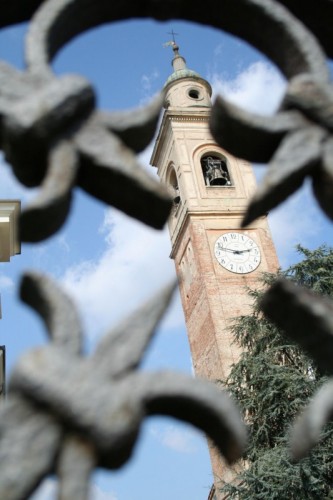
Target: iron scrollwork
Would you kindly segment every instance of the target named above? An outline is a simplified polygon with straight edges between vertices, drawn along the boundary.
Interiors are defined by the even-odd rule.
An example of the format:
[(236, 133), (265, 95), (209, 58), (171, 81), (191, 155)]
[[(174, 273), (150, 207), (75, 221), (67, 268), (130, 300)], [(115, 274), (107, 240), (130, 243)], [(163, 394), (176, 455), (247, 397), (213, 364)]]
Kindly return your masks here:
[(82, 333), (79, 319), (72, 301), (49, 279), (37, 272), (24, 275), (21, 286), (21, 298), (40, 314), (49, 334), (50, 344), (25, 355), (13, 372), (10, 383), (10, 401), (0, 408), (0, 497), (10, 500), (26, 498), (47, 474), (58, 473), (61, 499), (88, 498), (90, 473), (98, 466), (110, 469), (118, 468), (131, 456), (143, 419), (149, 415), (164, 414), (189, 422), (206, 432), (230, 464), (241, 455), (245, 442), (245, 430), (236, 409), (228, 396), (207, 382), (171, 372), (147, 373), (138, 371), (141, 360), (172, 295), (174, 285), (166, 287), (150, 301), (103, 337), (92, 357), (84, 357), (82, 353)]
[[(266, 179), (249, 206), (244, 225), (275, 207), (300, 186), (306, 176), (311, 178), (315, 195), (326, 214), (333, 219), (332, 128), (332, 89), (325, 56), (333, 54), (330, 35), (333, 4), (331, 0), (310, 1), (310, 8), (300, 7), (295, 0), (207, 0), (203, 9), (200, 0), (128, 0), (122, 3), (103, 0), (25, 0), (4, 0), (0, 14), (0, 27), (30, 19), (26, 48), (26, 70), (21, 72), (2, 62), (0, 66), (0, 144), (18, 180), (28, 186), (40, 186), (40, 193), (22, 214), (20, 224), (22, 241), (39, 242), (59, 230), (69, 212), (73, 189), (78, 186), (97, 198), (154, 227), (163, 227), (172, 206), (167, 191), (145, 173), (135, 157), (152, 139), (163, 100), (163, 95), (144, 109), (116, 114), (96, 110), (94, 92), (89, 82), (78, 76), (54, 77), (50, 65), (51, 59), (61, 47), (78, 34), (99, 24), (132, 18), (181, 19), (215, 27), (244, 39), (267, 55), (281, 70), (288, 80), (287, 91), (277, 115), (265, 117), (245, 112), (218, 97), (212, 109), (211, 131), (218, 144), (233, 154), (250, 161), (269, 162)], [(167, 373), (157, 376), (141, 374), (136, 369), (171, 293), (166, 291), (113, 332), (107, 334), (91, 359), (82, 358), (81, 331), (75, 310), (56, 286), (38, 274), (29, 274), (23, 280), (21, 298), (41, 313), (51, 338), (50, 344), (37, 353), (27, 353), (13, 372), (8, 400), (0, 411), (0, 490), (6, 487), (6, 499), (26, 498), (46, 474), (57, 471), (64, 498), (86, 498), (90, 472), (97, 464), (109, 468), (118, 467), (129, 458), (143, 417), (153, 413), (171, 414), (191, 422), (209, 433), (227, 459), (232, 462), (241, 454), (245, 441), (244, 431), (229, 400), (206, 383)], [(282, 305), (289, 296), (291, 324), (284, 327), (321, 360), (316, 344), (307, 328), (300, 333), (299, 322), (304, 309), (319, 329), (331, 336), (333, 325), (318, 317), (303, 293), (280, 284), (269, 292), (261, 307), (277, 323), (286, 317)], [(331, 410), (332, 390), (329, 384), (319, 395), (322, 424)], [(311, 409), (295, 432), (304, 433)], [(296, 450), (295, 455), (301, 456), (317, 438), (312, 438), (303, 450)], [(332, 317), (332, 306), (325, 303), (324, 308)]]

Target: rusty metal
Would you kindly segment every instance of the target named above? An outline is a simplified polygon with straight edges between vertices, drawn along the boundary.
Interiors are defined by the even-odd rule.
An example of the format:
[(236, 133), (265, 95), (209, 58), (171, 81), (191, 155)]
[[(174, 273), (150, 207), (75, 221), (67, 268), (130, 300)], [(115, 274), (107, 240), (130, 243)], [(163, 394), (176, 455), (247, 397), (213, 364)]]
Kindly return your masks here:
[[(231, 153), (251, 161), (268, 162), (266, 177), (250, 204), (243, 223), (247, 224), (282, 202), (301, 185), (306, 177), (311, 179), (315, 196), (328, 217), (333, 218), (333, 194), (332, 91), (326, 58), (333, 55), (331, 32), (332, 0), (311, 0), (306, 5), (295, 0), (206, 0), (204, 10), (201, 0), (130, 0), (119, 2), (97, 0), (3, 0), (0, 15), (0, 27), (30, 20), (26, 49), (26, 70), (22, 72), (0, 61), (0, 145), (18, 180), (28, 186), (40, 186), (39, 193), (21, 215), (20, 228), (22, 241), (38, 242), (54, 234), (63, 224), (70, 210), (73, 193), (77, 187), (153, 227), (162, 227), (173, 205), (167, 191), (141, 168), (135, 155), (151, 141), (155, 131), (163, 98), (163, 94), (144, 109), (111, 113), (96, 110), (94, 91), (90, 83), (80, 76), (55, 77), (49, 64), (60, 48), (79, 33), (103, 23), (133, 18), (182, 19), (214, 27), (242, 38), (267, 55), (281, 70), (288, 80), (287, 90), (279, 110), (271, 118), (248, 113), (218, 97), (212, 108), (211, 131), (217, 142)], [(46, 278), (32, 273), (22, 280), (22, 299), (38, 311), (45, 323), (50, 337), (50, 344), (36, 352), (27, 353), (16, 367), (11, 379), (8, 401), (0, 410), (0, 497), (15, 500), (28, 497), (47, 473), (58, 473), (62, 499), (86, 498), (90, 474), (95, 466), (118, 467), (130, 457), (143, 417), (153, 413), (168, 414), (188, 421), (207, 432), (230, 462), (238, 457), (244, 444), (244, 431), (228, 398), (206, 383), (170, 373), (146, 375), (137, 370), (143, 353), (168, 302), (172, 290), (166, 290), (104, 338), (91, 358), (82, 357), (82, 333), (76, 312), (62, 292)], [(262, 307), (279, 322), (285, 315), (285, 293), (290, 299), (290, 324), (284, 327), (332, 372), (330, 358), (318, 343), (321, 337), (331, 346), (331, 319), (331, 306), (307, 299), (305, 293), (282, 286), (269, 292)], [(331, 413), (332, 390), (329, 384), (318, 397), (318, 407), (322, 408), (315, 433), (295, 455), (301, 456), (318, 437), (319, 430)], [(299, 424), (295, 435), (311, 434), (305, 424)], [(310, 323), (319, 333), (315, 339), (309, 329)], [(311, 406), (304, 422), (314, 413)], [(306, 311), (307, 324), (303, 325)]]

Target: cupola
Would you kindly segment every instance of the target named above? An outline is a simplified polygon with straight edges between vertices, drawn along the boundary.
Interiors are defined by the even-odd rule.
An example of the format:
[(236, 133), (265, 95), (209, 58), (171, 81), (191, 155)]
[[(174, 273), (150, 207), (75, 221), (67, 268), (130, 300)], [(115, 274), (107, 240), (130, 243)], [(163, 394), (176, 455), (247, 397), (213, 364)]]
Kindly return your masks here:
[(172, 61), (173, 72), (168, 78), (164, 86), (166, 93), (165, 103), (164, 107), (167, 109), (172, 108), (184, 108), (211, 107), (211, 100), (212, 90), (210, 84), (197, 73), (187, 67), (185, 58), (179, 54), (179, 46), (173, 41), (167, 44), (171, 45), (174, 53), (174, 57)]

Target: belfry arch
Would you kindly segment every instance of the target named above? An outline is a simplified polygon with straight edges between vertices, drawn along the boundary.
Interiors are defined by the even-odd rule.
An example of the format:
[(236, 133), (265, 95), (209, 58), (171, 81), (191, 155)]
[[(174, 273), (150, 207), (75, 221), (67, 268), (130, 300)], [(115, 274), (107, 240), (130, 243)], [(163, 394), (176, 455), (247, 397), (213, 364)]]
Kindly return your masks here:
[(228, 187), (232, 185), (229, 169), (227, 164), (227, 160), (217, 153), (213, 152), (213, 153), (204, 154), (200, 159), (201, 167), (202, 172), (206, 186), (223, 186)]
[(167, 184), (169, 188), (173, 201), (174, 205), (178, 205), (181, 201), (180, 193), (177, 175), (173, 164), (169, 165), (169, 169), (167, 177)]

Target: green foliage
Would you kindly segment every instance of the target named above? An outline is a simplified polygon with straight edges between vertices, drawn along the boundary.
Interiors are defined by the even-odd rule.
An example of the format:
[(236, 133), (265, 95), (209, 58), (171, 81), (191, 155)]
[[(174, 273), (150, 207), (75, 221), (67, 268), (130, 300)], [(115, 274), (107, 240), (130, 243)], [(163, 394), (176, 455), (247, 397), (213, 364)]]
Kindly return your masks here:
[[(328, 429), (321, 444), (305, 459), (298, 464), (291, 463), (288, 453), (288, 428), (318, 386), (323, 383), (323, 378), (311, 361), (297, 346), (290, 341), (260, 313), (258, 303), (263, 291), (249, 291), (254, 300), (251, 314), (238, 318), (232, 328), (235, 340), (242, 348), (242, 354), (238, 362), (233, 366), (229, 377), (225, 385), (242, 410), (249, 429), (250, 443), (245, 457), (248, 467), (233, 484), (222, 486), (221, 491), (228, 497), (243, 500), (276, 499), (282, 500), (297, 499), (333, 499), (333, 426)], [(298, 250), (303, 257), (301, 262), (280, 273), (298, 283), (328, 296), (333, 296), (333, 249), (323, 246), (312, 252), (298, 245)], [(276, 275), (265, 274), (263, 278), (263, 288), (276, 279)]]
[(330, 296), (333, 296), (333, 249), (324, 245), (313, 251), (306, 249), (298, 244), (297, 249), (304, 257), (303, 261), (290, 267), (284, 274), (298, 283), (311, 289), (318, 293)]

